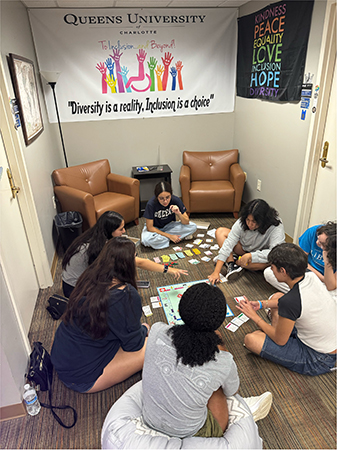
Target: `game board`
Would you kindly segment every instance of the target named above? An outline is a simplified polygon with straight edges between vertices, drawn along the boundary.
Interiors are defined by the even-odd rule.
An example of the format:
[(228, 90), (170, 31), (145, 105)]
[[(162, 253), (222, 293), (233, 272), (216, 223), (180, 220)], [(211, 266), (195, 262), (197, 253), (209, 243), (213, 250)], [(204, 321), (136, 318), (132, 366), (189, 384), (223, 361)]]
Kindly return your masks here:
[[(182, 324), (183, 322), (179, 314), (178, 307), (182, 294), (191, 286), (198, 283), (205, 282), (209, 284), (209, 280), (207, 279), (205, 280), (200, 280), (159, 287), (157, 289), (167, 320), (169, 325), (178, 324)], [(226, 317), (235, 316), (227, 304), (227, 310)]]

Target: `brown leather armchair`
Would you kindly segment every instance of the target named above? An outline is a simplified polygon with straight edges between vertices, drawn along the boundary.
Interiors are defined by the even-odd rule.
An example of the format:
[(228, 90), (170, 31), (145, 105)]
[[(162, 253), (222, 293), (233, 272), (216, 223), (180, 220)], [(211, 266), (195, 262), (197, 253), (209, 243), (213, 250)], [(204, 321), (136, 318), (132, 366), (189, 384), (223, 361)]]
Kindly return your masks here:
[(235, 218), (238, 218), (245, 181), (245, 174), (238, 163), (238, 149), (233, 150), (204, 152), (199, 152), (183, 151), (183, 165), (181, 168), (179, 180), (181, 188), (182, 200), (189, 213), (197, 212), (202, 213), (225, 212), (232, 212)]
[(110, 173), (110, 165), (107, 159), (101, 160), (80, 165), (56, 170), (53, 171), (52, 176), (55, 184), (54, 189), (55, 194), (60, 203), (62, 211), (76, 211), (80, 212), (83, 218), (83, 230), (87, 229), (93, 226), (101, 215), (105, 212), (111, 210), (118, 212), (122, 215), (126, 224), (134, 220), (138, 225), (139, 211), (139, 180), (129, 177)]

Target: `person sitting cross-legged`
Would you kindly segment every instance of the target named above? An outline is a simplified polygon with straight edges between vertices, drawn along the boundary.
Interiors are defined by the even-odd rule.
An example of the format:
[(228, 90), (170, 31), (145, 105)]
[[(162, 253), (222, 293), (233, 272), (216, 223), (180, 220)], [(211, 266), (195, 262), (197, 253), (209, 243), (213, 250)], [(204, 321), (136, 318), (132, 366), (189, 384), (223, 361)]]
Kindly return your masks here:
[[(336, 326), (336, 302), (326, 289), (324, 285), (314, 273), (307, 270), (308, 259), (306, 253), (295, 244), (285, 243), (272, 248), (267, 258), (271, 264), (271, 268), (277, 280), (286, 283), (290, 290), (285, 294), (278, 292), (266, 301), (254, 301), (242, 300), (236, 307), (256, 323), (261, 329), (245, 336), (244, 343), (247, 349), (264, 358), (286, 367), (292, 371), (313, 376), (327, 373), (335, 366), (337, 341)], [(271, 324), (269, 324), (258, 315), (256, 311), (262, 308), (271, 308)]]

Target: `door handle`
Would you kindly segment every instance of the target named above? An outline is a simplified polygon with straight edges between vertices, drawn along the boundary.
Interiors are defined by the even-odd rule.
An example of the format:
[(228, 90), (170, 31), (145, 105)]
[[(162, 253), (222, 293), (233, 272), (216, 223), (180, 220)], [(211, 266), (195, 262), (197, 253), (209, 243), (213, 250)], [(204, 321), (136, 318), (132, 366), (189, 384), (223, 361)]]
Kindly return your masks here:
[(321, 163), (321, 167), (324, 168), (329, 161), (326, 159), (327, 157), (329, 147), (329, 143), (327, 140), (324, 144), (322, 157), (320, 159)]
[(7, 169), (7, 173), (10, 185), (10, 186), (12, 193), (12, 197), (15, 199), (16, 194), (20, 191), (20, 188), (14, 185), (14, 183), (12, 175), (9, 169)]

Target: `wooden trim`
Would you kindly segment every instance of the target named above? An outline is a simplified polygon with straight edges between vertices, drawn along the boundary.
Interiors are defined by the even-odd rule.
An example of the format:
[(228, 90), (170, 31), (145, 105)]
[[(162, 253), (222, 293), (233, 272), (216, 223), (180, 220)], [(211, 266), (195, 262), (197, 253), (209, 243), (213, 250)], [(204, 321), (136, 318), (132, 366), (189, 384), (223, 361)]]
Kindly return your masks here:
[(24, 405), (21, 403), (17, 404), (16, 404), (3, 407), (0, 407), (0, 422), (25, 416), (27, 414)]
[(51, 271), (51, 275), (54, 282), (55, 278), (57, 267), (58, 262), (57, 245), (55, 250), (53, 259), (50, 271)]
[(286, 233), (285, 234), (285, 239), (286, 243), (293, 243), (293, 238)]

